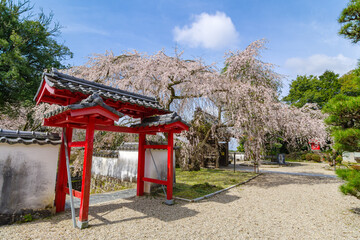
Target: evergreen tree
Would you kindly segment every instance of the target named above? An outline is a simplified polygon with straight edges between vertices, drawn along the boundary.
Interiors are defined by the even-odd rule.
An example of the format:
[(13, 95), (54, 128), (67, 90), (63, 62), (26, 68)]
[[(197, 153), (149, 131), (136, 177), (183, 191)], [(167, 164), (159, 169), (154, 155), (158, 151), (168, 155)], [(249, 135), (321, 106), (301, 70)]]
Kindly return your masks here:
[(350, 0), (347, 7), (342, 11), (340, 16), (338, 20), (339, 23), (343, 24), (339, 32), (339, 34), (344, 36), (344, 37), (349, 39), (354, 43), (356, 43), (360, 41), (360, 0)]
[(328, 102), (328, 104), (324, 107), (323, 112), (330, 114), (325, 121), (330, 127), (331, 132), (334, 139), (334, 149), (339, 152), (348, 151), (359, 151), (360, 149), (360, 97), (353, 97), (339, 94)]
[(43, 13), (38, 14), (36, 18), (32, 12), (32, 7), (28, 1), (15, 3), (7, 0), (1, 0), (0, 3), (0, 111), (4, 112), (6, 110), (5, 105), (20, 105), (20, 103), (31, 103), (41, 80), (41, 76), (43, 71), (52, 67), (60, 68), (66, 67), (60, 61), (73, 56), (68, 48), (62, 44), (58, 43), (55, 38), (59, 33), (59, 24), (56, 23), (52, 24), (52, 13), (48, 17)]
[(301, 107), (308, 103), (315, 103), (321, 108), (332, 98), (339, 93), (341, 86), (339, 82), (339, 75), (331, 71), (326, 71), (318, 77), (313, 75), (307, 76), (305, 75), (301, 76), (297, 76), (296, 80), (291, 83), (290, 88), (289, 94), (282, 99), (287, 103), (297, 107)]

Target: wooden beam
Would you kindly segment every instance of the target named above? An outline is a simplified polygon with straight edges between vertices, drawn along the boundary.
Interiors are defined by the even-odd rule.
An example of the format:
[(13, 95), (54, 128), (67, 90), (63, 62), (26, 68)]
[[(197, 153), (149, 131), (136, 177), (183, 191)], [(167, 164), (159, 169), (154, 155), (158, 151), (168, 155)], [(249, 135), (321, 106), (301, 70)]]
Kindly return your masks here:
[(80, 109), (72, 110), (70, 112), (71, 116), (74, 117), (87, 115), (91, 115), (98, 114), (103, 116), (109, 119), (116, 121), (120, 118), (118, 115), (100, 106), (95, 106), (93, 107)]
[[(81, 194), (83, 194), (79, 191), (73, 189), (72, 192), (74, 197), (81, 199)], [(66, 194), (70, 194), (69, 188), (67, 187), (65, 187), (65, 190)]]
[(82, 190), (80, 206), (79, 217), (79, 221), (81, 224), (85, 224), (88, 220), (89, 201), (90, 195), (91, 170), (92, 164), (93, 147), (94, 133), (94, 123), (93, 121), (89, 121), (89, 125), (87, 126), (86, 133), (85, 147), (84, 156), (83, 168), (82, 183)]
[(163, 185), (167, 185), (167, 181), (155, 179), (149, 178), (145, 178), (144, 176), (143, 181), (154, 183)]
[(166, 145), (144, 145), (144, 148), (147, 149), (167, 149), (168, 146)]
[[(56, 212), (60, 212), (65, 210), (66, 191), (65, 189), (67, 185), (67, 173), (66, 164), (65, 151), (68, 151), (69, 157), (70, 155), (70, 148), (66, 149), (64, 142), (64, 138), (62, 136), (62, 143), (60, 147), (60, 150), (58, 163), (57, 178), (55, 190), (55, 200)], [(72, 130), (71, 128), (67, 128), (65, 132), (67, 140), (71, 142), (72, 136)]]
[(142, 134), (139, 134), (138, 156), (138, 163), (137, 182), (137, 196), (142, 196), (144, 192), (144, 182), (143, 177), (144, 179), (145, 163), (145, 150), (144, 148), (146, 136), (144, 133), (140, 133)]
[(79, 141), (75, 142), (69, 142), (69, 147), (85, 147), (86, 142), (84, 141)]
[(167, 185), (167, 200), (172, 200), (173, 190), (173, 168), (174, 170), (173, 161), (173, 132), (170, 131), (168, 134), (168, 143), (167, 148), (168, 146), (167, 153)]
[(164, 125), (164, 129), (166, 130), (170, 130), (178, 128), (179, 130), (179, 128), (185, 130), (189, 130), (189, 126), (180, 121), (179, 121), (166, 125)]

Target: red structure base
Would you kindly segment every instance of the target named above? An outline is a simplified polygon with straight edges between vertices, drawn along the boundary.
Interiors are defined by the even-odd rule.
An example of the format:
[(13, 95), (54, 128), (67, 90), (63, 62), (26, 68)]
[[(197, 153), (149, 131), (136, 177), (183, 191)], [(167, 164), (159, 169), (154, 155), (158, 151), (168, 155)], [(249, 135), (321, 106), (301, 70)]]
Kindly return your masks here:
[[(168, 135), (168, 145), (146, 145), (145, 136), (147, 136), (143, 133), (139, 134), (138, 161), (138, 167), (137, 190), (137, 196), (142, 196), (144, 192), (144, 182), (150, 182), (165, 185), (167, 188), (167, 192), (166, 196), (167, 200), (166, 203), (172, 206), (173, 202), (173, 145), (173, 132), (169, 130)], [(145, 159), (145, 149), (167, 149), (167, 180), (165, 181), (157, 179), (146, 178), (144, 177)]]

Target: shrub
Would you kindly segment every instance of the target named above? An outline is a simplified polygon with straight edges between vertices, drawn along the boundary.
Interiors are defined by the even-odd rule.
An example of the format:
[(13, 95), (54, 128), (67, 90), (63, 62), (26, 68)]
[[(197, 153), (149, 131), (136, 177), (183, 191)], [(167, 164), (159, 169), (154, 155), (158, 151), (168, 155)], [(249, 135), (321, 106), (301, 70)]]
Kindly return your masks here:
[(307, 161), (311, 161), (312, 159), (312, 154), (311, 153), (307, 153), (305, 156), (305, 157)]
[(25, 216), (24, 214), (23, 221), (24, 222), (30, 222), (34, 220), (32, 215), (30, 214), (26, 214)]
[(295, 161), (299, 161), (303, 160), (302, 157), (302, 153), (300, 152), (292, 152), (288, 154), (287, 153), (285, 157), (287, 157), (285, 158), (291, 160)]
[(306, 160), (306, 154), (302, 154), (301, 156), (301, 160)]
[(360, 172), (356, 170), (346, 169), (338, 169), (337, 171), (336, 169), (336, 174), (342, 179), (346, 181), (346, 183), (340, 186), (340, 191), (346, 195), (352, 195), (360, 199)]
[(316, 162), (321, 162), (321, 158), (320, 155), (316, 154), (312, 154), (312, 160)]
[(335, 160), (336, 164), (341, 164), (343, 159), (342, 160), (342, 156), (340, 155), (338, 155)]
[(324, 154), (323, 157), (323, 161), (330, 162), (331, 160), (331, 158), (329, 154)]

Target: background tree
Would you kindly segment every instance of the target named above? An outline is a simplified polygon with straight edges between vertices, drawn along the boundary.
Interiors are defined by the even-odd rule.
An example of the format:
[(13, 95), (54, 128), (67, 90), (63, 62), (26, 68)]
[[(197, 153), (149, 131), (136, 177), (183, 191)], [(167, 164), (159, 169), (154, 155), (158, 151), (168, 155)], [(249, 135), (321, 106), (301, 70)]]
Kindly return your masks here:
[[(217, 133), (219, 128), (231, 128), (235, 136), (239, 139), (245, 139), (244, 147), (247, 158), (253, 161), (255, 166), (258, 166), (262, 158), (264, 147), (264, 138), (268, 133), (279, 132), (283, 129), (284, 138), (290, 141), (292, 137), (301, 140), (323, 136), (322, 132), (324, 128), (319, 125), (317, 119), (313, 120), (309, 112), (293, 109), (278, 100), (278, 91), (280, 84), (280, 75), (273, 71), (273, 65), (261, 61), (260, 53), (264, 46), (264, 40), (252, 42), (244, 51), (229, 52), (225, 59), (225, 67), (223, 71), (217, 71), (214, 65), (205, 65), (200, 59), (190, 60), (181, 59), (181, 55), (175, 52), (175, 56), (168, 56), (162, 51), (153, 55), (149, 55), (136, 52), (126, 52), (119, 56), (115, 56), (110, 52), (102, 54), (93, 55), (85, 65), (76, 67), (66, 70), (68, 74), (117, 87), (139, 93), (156, 97), (164, 108), (176, 111), (187, 116), (187, 120), (190, 120), (196, 107), (206, 107), (216, 109), (217, 121), (206, 128), (202, 134), (205, 138), (184, 142), (183, 148), (186, 149), (183, 160), (188, 163), (193, 163), (192, 158), (196, 156), (201, 145), (211, 133)], [(294, 114), (300, 121), (293, 121)], [(196, 169), (199, 164), (192, 164)], [(195, 129), (194, 131), (187, 134), (196, 134)]]
[(344, 36), (344, 37), (349, 39), (354, 43), (356, 43), (360, 41), (360, 1), (358, 0), (350, 0), (346, 8), (343, 9), (339, 18), (338, 21), (342, 26), (339, 32), (339, 34)]
[(357, 68), (351, 71), (339, 78), (339, 82), (341, 86), (340, 92), (345, 95), (350, 96), (360, 96), (360, 67), (358, 66)]
[(62, 44), (58, 43), (55, 38), (59, 33), (59, 23), (52, 24), (52, 13), (47, 17), (43, 12), (34, 17), (29, 1), (15, 3), (7, 0), (1, 0), (0, 5), (0, 112), (10, 110), (9, 105), (31, 104), (33, 98), (40, 83), (41, 77), (43, 71), (52, 67), (61, 68), (65, 67), (60, 61), (73, 56), (68, 48)]
[(116, 57), (111, 51), (104, 54), (95, 54), (91, 56), (86, 64), (81, 66), (71, 68), (65, 72), (72, 75), (134, 92), (155, 97), (164, 108), (175, 110), (183, 114), (187, 107), (191, 107), (194, 102), (197, 98), (201, 97), (207, 86), (206, 82), (210, 82), (217, 77), (217, 73), (213, 66), (205, 65), (201, 59), (189, 60), (182, 59), (182, 53), (175, 52), (175, 56), (167, 56), (163, 50), (153, 55), (148, 55), (134, 51), (132, 52), (126, 52)]
[(316, 103), (321, 108), (332, 98), (336, 95), (340, 93), (341, 86), (339, 82), (339, 75), (331, 71), (326, 71), (318, 77), (312, 75), (308, 76), (304, 75), (300, 76), (297, 76), (296, 80), (292, 81), (290, 88), (289, 94), (285, 97), (282, 100), (292, 105), (297, 107), (301, 107), (308, 103)]
[[(359, 67), (343, 76), (341, 80), (342, 86), (341, 90), (344, 95), (338, 95), (328, 103), (324, 109), (330, 115), (326, 120), (330, 127), (335, 143), (333, 147), (335, 151), (359, 151), (360, 147), (360, 103), (359, 88), (360, 84), (359, 75)], [(339, 19), (339, 23), (345, 23), (341, 28), (339, 32), (340, 34), (349, 39), (354, 43), (360, 42), (360, 0), (351, 0), (346, 8), (343, 10)], [(339, 177), (347, 182), (339, 187), (344, 194), (350, 194), (360, 199), (360, 171), (353, 169), (339, 169), (335, 171)]]
[(223, 106), (224, 117), (229, 126), (233, 127), (235, 134), (239, 140), (245, 138), (245, 156), (254, 163), (255, 170), (257, 170), (261, 160), (264, 158), (265, 142), (267, 135), (272, 134), (277, 134), (281, 132), (284, 139), (291, 143), (297, 140), (309, 140), (313, 138), (317, 138), (323, 143), (325, 142), (326, 134), (320, 111), (315, 109), (304, 108), (302, 109), (292, 108), (278, 100), (278, 91), (281, 76), (272, 70), (274, 65), (261, 61), (261, 50), (264, 49), (264, 41), (260, 40), (252, 43), (243, 51), (232, 52), (228, 53), (225, 63), (226, 68), (220, 76), (218, 84), (209, 85), (210, 96)]
[(332, 135), (334, 139), (334, 144), (333, 148), (337, 151), (341, 153), (344, 151), (360, 151), (360, 97), (353, 97), (340, 94), (330, 100), (328, 104), (324, 107), (323, 111), (329, 114), (325, 121), (330, 127)]

